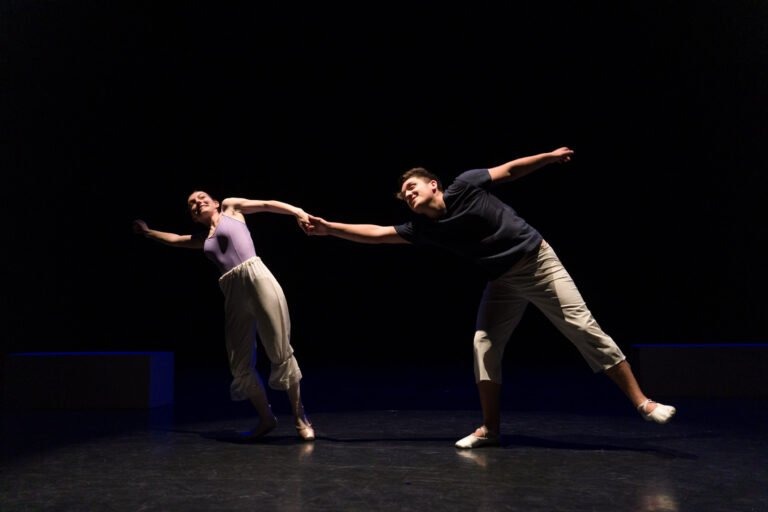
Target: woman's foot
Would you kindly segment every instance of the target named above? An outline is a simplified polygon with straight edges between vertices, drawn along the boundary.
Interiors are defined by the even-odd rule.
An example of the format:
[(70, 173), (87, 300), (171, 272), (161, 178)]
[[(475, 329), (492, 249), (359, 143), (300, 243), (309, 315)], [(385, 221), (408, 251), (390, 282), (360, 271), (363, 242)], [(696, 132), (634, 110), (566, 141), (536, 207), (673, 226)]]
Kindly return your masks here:
[(306, 419), (304, 419), (297, 422), (295, 426), (298, 435), (302, 440), (306, 442), (313, 441), (316, 439), (315, 432), (311, 423)]
[(675, 407), (658, 403), (650, 399), (646, 399), (637, 406), (637, 410), (646, 421), (655, 422), (661, 424), (667, 423), (675, 415), (676, 411)]
[(269, 433), (276, 428), (277, 424), (277, 418), (273, 416), (273, 417), (267, 419), (261, 420), (257, 426), (254, 429), (247, 433), (246, 437), (250, 439), (255, 439), (263, 437)]

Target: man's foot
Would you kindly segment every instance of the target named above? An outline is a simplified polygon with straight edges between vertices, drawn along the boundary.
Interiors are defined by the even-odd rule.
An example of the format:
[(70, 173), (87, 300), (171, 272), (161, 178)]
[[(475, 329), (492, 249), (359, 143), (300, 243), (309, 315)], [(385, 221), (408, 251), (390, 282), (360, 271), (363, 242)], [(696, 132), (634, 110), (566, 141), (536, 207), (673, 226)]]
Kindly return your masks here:
[(276, 428), (277, 424), (277, 417), (273, 417), (270, 419), (260, 421), (258, 425), (254, 429), (244, 435), (249, 439), (257, 439), (263, 437), (269, 433)]
[(637, 409), (641, 416), (647, 421), (663, 424), (667, 423), (675, 415), (676, 411), (675, 407), (658, 403), (650, 399), (647, 399), (638, 405)]
[(490, 433), (485, 426), (481, 426), (473, 433), (461, 439), (455, 443), (455, 448), (466, 449), (476, 448), (486, 446), (496, 446), (500, 445), (500, 438), (499, 434)]

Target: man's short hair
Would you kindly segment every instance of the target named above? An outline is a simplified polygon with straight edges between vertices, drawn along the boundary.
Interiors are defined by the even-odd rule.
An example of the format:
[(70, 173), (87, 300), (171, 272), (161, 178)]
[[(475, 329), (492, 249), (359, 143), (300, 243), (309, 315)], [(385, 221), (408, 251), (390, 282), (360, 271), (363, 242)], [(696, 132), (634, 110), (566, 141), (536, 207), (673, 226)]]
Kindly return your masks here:
[(443, 192), (443, 186), (439, 177), (422, 167), (414, 167), (403, 173), (398, 180), (398, 190), (396, 194), (396, 198), (403, 200), (402, 190), (401, 192), (403, 183), (412, 177), (416, 177), (425, 179), (429, 181), (435, 180), (439, 191)]

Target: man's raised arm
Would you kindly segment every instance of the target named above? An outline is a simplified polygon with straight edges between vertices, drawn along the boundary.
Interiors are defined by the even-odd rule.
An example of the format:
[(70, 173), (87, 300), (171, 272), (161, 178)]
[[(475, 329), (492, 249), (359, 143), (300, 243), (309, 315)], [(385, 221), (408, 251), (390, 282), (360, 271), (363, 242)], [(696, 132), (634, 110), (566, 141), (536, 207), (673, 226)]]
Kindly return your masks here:
[(567, 147), (562, 147), (553, 151), (515, 159), (498, 166), (490, 168), (489, 171), (493, 182), (503, 182), (517, 179), (549, 164), (569, 162), (574, 152)]

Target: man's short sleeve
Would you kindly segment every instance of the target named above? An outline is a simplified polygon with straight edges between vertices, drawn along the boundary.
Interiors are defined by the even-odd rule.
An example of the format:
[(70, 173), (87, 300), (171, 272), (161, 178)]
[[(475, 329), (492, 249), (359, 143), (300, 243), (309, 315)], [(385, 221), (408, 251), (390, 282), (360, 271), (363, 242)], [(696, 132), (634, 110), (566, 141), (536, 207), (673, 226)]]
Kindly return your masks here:
[(466, 171), (460, 174), (455, 178), (454, 182), (459, 181), (481, 188), (486, 188), (492, 184), (490, 173), (486, 167), (482, 169), (474, 169)]
[(413, 222), (406, 222), (406, 223), (395, 225), (394, 228), (397, 234), (404, 239), (409, 242), (414, 242), (415, 236), (415, 232)]

